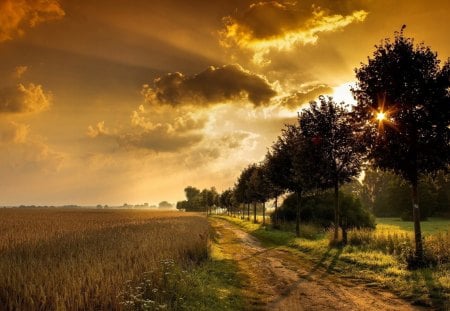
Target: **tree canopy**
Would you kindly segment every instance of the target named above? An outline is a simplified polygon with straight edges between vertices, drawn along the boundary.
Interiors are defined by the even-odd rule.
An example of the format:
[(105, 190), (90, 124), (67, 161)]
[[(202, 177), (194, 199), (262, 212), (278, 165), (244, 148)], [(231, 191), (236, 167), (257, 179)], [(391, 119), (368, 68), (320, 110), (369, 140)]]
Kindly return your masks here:
[(355, 122), (365, 130), (365, 142), (369, 148), (368, 157), (374, 166), (393, 171), (409, 182), (411, 186), (417, 262), (422, 262), (423, 252), (420, 224), (420, 211), (418, 201), (418, 181), (421, 174), (434, 173), (442, 169), (447, 169), (450, 158), (450, 91), (450, 65), (448, 61), (441, 67), (437, 54), (423, 44), (414, 45), (414, 39), (405, 37), (403, 32), (404, 27), (396, 34), (393, 42), (387, 38), (378, 46), (367, 64), (362, 64), (360, 68), (355, 70), (358, 82), (353, 91), (358, 104), (355, 108)]

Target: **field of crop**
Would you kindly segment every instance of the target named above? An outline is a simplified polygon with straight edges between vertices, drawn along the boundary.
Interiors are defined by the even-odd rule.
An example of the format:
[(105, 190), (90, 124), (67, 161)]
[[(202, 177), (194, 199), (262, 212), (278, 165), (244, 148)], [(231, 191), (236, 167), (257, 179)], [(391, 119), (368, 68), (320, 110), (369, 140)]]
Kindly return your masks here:
[(0, 209), (0, 305), (9, 310), (62, 310), (66, 309), (93, 310), (123, 309), (124, 291), (134, 282), (140, 281), (144, 275), (158, 276), (157, 271), (165, 268), (169, 262), (184, 268), (207, 257), (209, 226), (204, 216), (189, 213), (167, 212), (157, 212), (142, 210), (90, 210), (68, 209)]

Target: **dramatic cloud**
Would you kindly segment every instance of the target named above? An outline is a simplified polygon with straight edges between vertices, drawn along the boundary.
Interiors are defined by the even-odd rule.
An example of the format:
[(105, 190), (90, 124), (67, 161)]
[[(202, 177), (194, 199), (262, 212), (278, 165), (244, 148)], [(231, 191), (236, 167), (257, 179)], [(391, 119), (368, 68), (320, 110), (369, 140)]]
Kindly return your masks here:
[(333, 94), (333, 88), (322, 84), (318, 85), (314, 85), (306, 87), (302, 90), (294, 92), (288, 96), (284, 97), (280, 100), (280, 104), (285, 107), (291, 109), (298, 109), (304, 104), (316, 99), (321, 95)]
[(270, 84), (265, 78), (247, 71), (238, 65), (226, 65), (218, 68), (210, 67), (201, 73), (191, 76), (187, 76), (177, 72), (155, 79), (152, 86), (144, 85), (143, 93), (149, 103), (168, 104), (173, 106), (186, 105), (206, 106), (236, 100), (247, 99), (256, 106), (265, 105), (276, 93)]
[(343, 28), (353, 23), (364, 21), (368, 13), (363, 10), (343, 11), (344, 5), (336, 12), (337, 6), (326, 2), (323, 7), (308, 1), (286, 2), (269, 1), (252, 4), (247, 10), (240, 14), (224, 18), (225, 28), (221, 33), (223, 45), (229, 47), (236, 46), (240, 48), (253, 50), (254, 54), (253, 60), (258, 63), (268, 62), (264, 56), (272, 49), (287, 50), (298, 44), (315, 44), (321, 33), (332, 32)]
[(2, 0), (0, 3), (0, 42), (11, 40), (15, 37), (21, 36), (25, 33), (25, 29), (35, 27), (40, 24), (48, 21), (60, 19), (66, 14), (57, 0)]
[(0, 114), (5, 113), (25, 113), (40, 112), (47, 109), (51, 105), (52, 99), (51, 93), (45, 92), (41, 85), (36, 85), (31, 83), (26, 86), (22, 84), (19, 84), (15, 87), (7, 87), (0, 90)]

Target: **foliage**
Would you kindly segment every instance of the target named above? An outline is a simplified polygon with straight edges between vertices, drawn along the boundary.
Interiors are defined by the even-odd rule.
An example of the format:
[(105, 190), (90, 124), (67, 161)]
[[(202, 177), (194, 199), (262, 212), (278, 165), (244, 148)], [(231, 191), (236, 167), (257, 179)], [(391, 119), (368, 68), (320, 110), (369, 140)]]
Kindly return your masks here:
[(219, 206), (220, 206), (230, 212), (233, 207), (235, 204), (235, 199), (234, 195), (233, 190), (229, 189), (227, 189), (220, 194), (219, 199)]
[[(356, 180), (345, 187), (357, 196), (361, 201), (361, 203), (377, 217), (401, 217), (406, 220), (412, 220), (411, 197), (411, 190), (409, 185), (400, 177), (389, 171), (382, 171), (378, 169), (366, 168), (363, 179), (360, 181)], [(419, 180), (418, 187), (418, 193), (420, 198), (421, 210), (421, 220), (425, 220), (429, 217), (450, 215), (450, 206), (449, 202), (450, 194), (450, 190), (449, 175), (440, 170), (435, 176), (425, 175)]]
[(201, 190), (191, 186), (189, 186), (184, 189), (186, 196), (187, 200), (179, 201), (176, 206), (178, 210), (193, 211), (206, 211), (210, 212), (213, 207), (217, 207), (219, 204), (219, 195), (214, 187), (210, 189), (205, 189)]
[(251, 164), (246, 168), (242, 171), (236, 183), (234, 192), (235, 198), (238, 203), (251, 203), (252, 201), (252, 195), (250, 187), (250, 180), (253, 173), (256, 169), (257, 169), (255, 164)]
[[(450, 121), (450, 97), (448, 91), (450, 84), (450, 66), (448, 62), (441, 68), (436, 53), (422, 44), (415, 46), (413, 39), (404, 37), (403, 31), (396, 34), (393, 43), (388, 38), (380, 45), (376, 47), (373, 58), (369, 58), (368, 63), (356, 69), (357, 85), (353, 92), (358, 102), (355, 108), (356, 120), (364, 120), (365, 129), (370, 136), (370, 151), (369, 156), (375, 165), (383, 169), (390, 169), (408, 181), (416, 180), (420, 173), (434, 172), (447, 166), (449, 162), (450, 152), (449, 140), (450, 136), (448, 125)], [(373, 122), (378, 111), (384, 111), (388, 118), (379, 122)]]
[[(332, 206), (334, 202), (334, 193), (330, 191), (324, 192), (306, 197), (303, 202), (300, 216), (303, 222), (318, 224), (324, 228), (332, 227), (334, 222), (334, 215)], [(340, 192), (341, 202), (341, 217), (347, 220), (346, 226), (349, 228), (374, 228), (375, 224), (375, 221), (371, 213), (364, 209), (358, 199), (349, 194)], [(294, 195), (291, 195), (286, 198), (278, 212), (278, 218), (287, 221), (293, 221), (295, 218), (295, 209), (296, 199)], [(273, 213), (271, 217), (277, 217)]]
[[(355, 121), (366, 130), (365, 142), (369, 148), (369, 158), (374, 165), (382, 169), (390, 169), (410, 183), (412, 190), (413, 214), (415, 225), (416, 258), (419, 262), (423, 262), (423, 254), (417, 188), (419, 176), (426, 173), (434, 173), (441, 169), (446, 169), (450, 162), (450, 91), (450, 61), (441, 67), (436, 53), (423, 44), (414, 46), (414, 40), (403, 35), (404, 25), (401, 31), (395, 35), (394, 42), (386, 39), (381, 45), (377, 46), (372, 58), (368, 58), (368, 64), (362, 64), (360, 68), (355, 70), (358, 82), (353, 92), (358, 103), (354, 111)], [(386, 118), (379, 119), (378, 125), (374, 120), (378, 112), (383, 112)]]
[(362, 156), (365, 150), (364, 146), (358, 138), (358, 131), (350, 117), (351, 113), (344, 103), (338, 104), (329, 97), (320, 96), (318, 102), (312, 101), (308, 109), (303, 109), (299, 116), (299, 122), (303, 134), (305, 143), (302, 147), (304, 150), (303, 157), (297, 157), (298, 161), (304, 162), (304, 156), (308, 159), (309, 170), (306, 174), (315, 176), (316, 183), (319, 185), (314, 188), (334, 188), (334, 211), (335, 239), (337, 239), (338, 231), (338, 227), (343, 223), (340, 219), (339, 185), (349, 181), (360, 172), (363, 157)]

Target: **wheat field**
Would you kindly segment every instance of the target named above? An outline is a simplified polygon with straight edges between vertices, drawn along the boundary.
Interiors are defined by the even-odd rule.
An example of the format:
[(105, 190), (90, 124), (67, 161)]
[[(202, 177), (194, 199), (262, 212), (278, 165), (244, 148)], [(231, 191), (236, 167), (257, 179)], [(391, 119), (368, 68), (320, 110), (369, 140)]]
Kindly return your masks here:
[(27, 209), (0, 209), (0, 309), (13, 310), (122, 310), (121, 294), (127, 284), (139, 280), (145, 272), (158, 270), (161, 261), (169, 259), (181, 265), (188, 265), (204, 258), (207, 254), (208, 232), (208, 223), (204, 216), (195, 214), (174, 212), (159, 212), (142, 210)]

